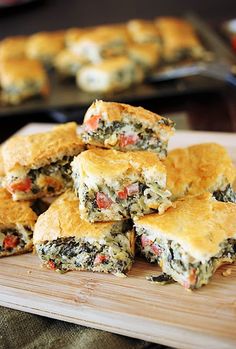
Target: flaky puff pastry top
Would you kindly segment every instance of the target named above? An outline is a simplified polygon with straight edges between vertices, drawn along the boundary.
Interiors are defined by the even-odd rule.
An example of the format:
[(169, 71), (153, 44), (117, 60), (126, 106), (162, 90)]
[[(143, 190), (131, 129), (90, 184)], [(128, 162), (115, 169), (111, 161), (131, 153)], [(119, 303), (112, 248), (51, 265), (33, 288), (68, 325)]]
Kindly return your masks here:
[(79, 172), (82, 180), (83, 177), (92, 176), (98, 179), (122, 179), (122, 176), (127, 176), (135, 174), (145, 173), (148, 178), (149, 175), (151, 180), (157, 180), (156, 176), (166, 176), (166, 170), (163, 164), (154, 153), (143, 151), (123, 152), (98, 148), (93, 148), (86, 151), (75, 157), (71, 164), (72, 166), (73, 172)]
[(174, 241), (180, 244), (183, 249), (191, 256), (198, 261), (205, 262), (218, 253), (221, 249), (220, 244), (227, 239), (232, 238), (236, 238), (236, 205), (232, 203), (225, 203), (216, 201), (209, 193), (205, 193), (197, 196), (187, 196), (175, 202), (173, 207), (169, 208), (163, 215), (153, 214), (144, 216), (135, 222), (136, 227), (142, 227), (146, 229), (150, 232), (150, 238), (156, 237)]
[(109, 122), (118, 121), (122, 121), (124, 117), (128, 116), (134, 120), (134, 122), (139, 122), (143, 123), (152, 128), (155, 129), (155, 127), (161, 128), (167, 132), (171, 135), (174, 133), (174, 129), (173, 125), (171, 126), (165, 125), (164, 122), (166, 120), (172, 124), (171, 120), (165, 118), (157, 114), (145, 109), (141, 107), (135, 107), (127, 104), (112, 102), (105, 102), (101, 100), (96, 100), (89, 108), (86, 113), (84, 118), (84, 122), (94, 115), (100, 115), (105, 120)]
[(0, 80), (2, 87), (7, 87), (24, 85), (28, 80), (33, 81), (38, 84), (48, 84), (48, 78), (46, 73), (41, 63), (36, 60), (32, 59), (22, 58), (17, 59), (5, 60), (0, 62)]
[(232, 163), (232, 161), (225, 148), (218, 144), (212, 143), (206, 143), (191, 146), (186, 148), (180, 148), (170, 151), (164, 162), (167, 172), (167, 188), (171, 191), (174, 198), (182, 197), (186, 194), (190, 194), (193, 195), (202, 193), (206, 191), (212, 192), (216, 190), (225, 189), (227, 184), (232, 184), (236, 176), (236, 171)]
[(46, 241), (50, 241), (64, 237), (72, 237), (99, 240), (99, 241), (105, 239), (110, 232), (114, 224), (118, 224), (122, 225), (122, 222), (90, 223), (81, 219), (79, 209), (79, 200), (72, 191), (67, 191), (52, 203), (48, 210), (39, 217), (35, 227), (33, 240), (34, 244), (40, 243)]
[(27, 136), (15, 136), (5, 143), (2, 148), (2, 152), (4, 164), (4, 168), (6, 172), (15, 171), (23, 169), (27, 170), (32, 169), (36, 169), (56, 161), (60, 159), (64, 156), (73, 156), (78, 154), (82, 151), (84, 147), (82, 142), (77, 135), (76, 130), (76, 123), (73, 122), (54, 127), (50, 132), (34, 134)]
[(197, 47), (202, 48), (202, 46), (197, 36), (191, 23), (182, 19), (177, 18), (173, 17), (157, 17), (155, 22), (163, 41), (163, 48), (165, 53), (170, 53), (175, 50), (183, 48), (193, 48)]
[(33, 35), (29, 37), (26, 48), (26, 52), (28, 56), (29, 57), (33, 58), (37, 58), (38, 56), (45, 55), (54, 56), (60, 52), (64, 47), (65, 33), (64, 31), (57, 31), (53, 32), (41, 32), (34, 34)]
[(27, 225), (32, 228), (37, 220), (37, 216), (34, 211), (30, 207), (31, 203), (27, 201), (17, 202), (13, 201), (11, 195), (4, 189), (0, 187), (0, 229), (9, 228), (13, 227), (17, 224)]
[(21, 58), (25, 57), (25, 52), (27, 41), (28, 38), (24, 36), (16, 36), (14, 37), (10, 37), (6, 38), (0, 42), (0, 60), (4, 59), (8, 59)]

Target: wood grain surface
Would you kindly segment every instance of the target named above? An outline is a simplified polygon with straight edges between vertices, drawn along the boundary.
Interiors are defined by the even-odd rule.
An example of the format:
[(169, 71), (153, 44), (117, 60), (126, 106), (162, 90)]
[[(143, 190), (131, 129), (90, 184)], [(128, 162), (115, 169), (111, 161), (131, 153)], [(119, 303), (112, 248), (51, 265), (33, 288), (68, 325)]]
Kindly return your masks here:
[[(223, 267), (218, 270), (209, 284), (196, 291), (187, 291), (177, 284), (160, 286), (147, 281), (146, 276), (160, 272), (159, 267), (152, 265), (140, 259), (136, 261), (128, 277), (122, 278), (97, 273), (81, 272), (70, 272), (63, 274), (41, 268), (38, 256), (29, 254), (4, 258), (0, 259), (0, 305), (16, 309), (91, 327), (180, 348), (212, 348), (217, 349), (236, 348), (236, 265), (231, 266), (231, 275), (225, 277), (221, 274), (228, 266)], [(232, 134), (213, 134), (183, 131), (177, 133), (171, 143), (171, 148), (184, 145), (214, 140), (228, 147), (231, 154), (236, 161), (236, 136)], [(49, 126), (31, 125), (22, 131), (28, 133), (46, 130)]]

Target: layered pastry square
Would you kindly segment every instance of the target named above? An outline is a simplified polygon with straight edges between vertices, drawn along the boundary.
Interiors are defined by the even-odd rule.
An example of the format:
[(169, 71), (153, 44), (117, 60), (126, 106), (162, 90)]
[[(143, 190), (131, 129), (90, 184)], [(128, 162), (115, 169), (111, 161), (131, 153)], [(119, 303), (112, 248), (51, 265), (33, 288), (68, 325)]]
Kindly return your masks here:
[(66, 77), (69, 76), (75, 76), (78, 71), (86, 64), (86, 60), (80, 57), (67, 49), (64, 49), (57, 55), (54, 61), (54, 66), (59, 73), (61, 75)]
[(72, 191), (68, 191), (51, 204), (49, 209), (43, 214), (39, 218), (35, 227), (34, 236), (34, 245), (38, 255), (45, 266), (54, 270), (66, 271), (71, 270), (83, 270), (110, 273), (120, 276), (130, 270), (134, 256), (134, 233), (129, 222), (125, 220), (117, 222), (96, 223), (92, 224), (82, 220), (78, 209), (79, 203), (78, 199)]
[(114, 150), (107, 150), (98, 148), (94, 148), (86, 151), (75, 157), (72, 163), (72, 167), (75, 191), (80, 200), (80, 213), (82, 218), (91, 222), (102, 221), (120, 220), (127, 218), (138, 216), (157, 211), (161, 213), (172, 204), (169, 199), (170, 193), (166, 188), (166, 171), (164, 166), (155, 154), (150, 152), (121, 152)]
[(127, 24), (127, 28), (130, 35), (133, 41), (137, 43), (155, 43), (160, 44), (161, 39), (159, 31), (157, 27), (153, 21), (138, 19), (132, 19), (134, 20), (130, 20)]
[[(97, 63), (112, 56), (122, 55), (125, 53), (125, 49), (127, 41), (127, 37), (125, 32), (117, 26), (103, 26), (88, 30), (83, 34), (81, 36), (79, 32), (77, 35), (77, 39), (70, 40), (69, 46), (71, 51), (93, 63)], [(74, 34), (75, 39), (76, 38), (76, 34)]]
[(32, 59), (36, 59), (40, 61), (44, 64), (49, 67), (53, 65), (55, 57), (58, 53), (64, 49), (65, 45), (65, 31), (56, 31), (54, 32), (39, 32), (30, 36), (27, 42), (26, 52), (27, 56)]
[(14, 59), (25, 58), (25, 53), (27, 41), (28, 38), (25, 36), (15, 36), (13, 37), (8, 37), (0, 41), (0, 60), (10, 59)]
[(143, 74), (142, 70), (137, 67), (134, 61), (130, 59), (126, 56), (120, 56), (118, 57), (113, 57), (105, 59), (98, 63), (94, 64), (90, 64), (83, 67), (77, 72), (76, 77), (77, 84), (83, 91), (90, 92), (109, 93), (107, 92), (120, 91), (126, 89), (136, 82), (141, 82), (143, 78)]
[(97, 100), (90, 106), (85, 115), (84, 122), (81, 129), (81, 136), (86, 144), (107, 148), (113, 148), (117, 150), (124, 151), (145, 150), (157, 153), (160, 158), (164, 158), (167, 154), (167, 148), (169, 139), (174, 132), (174, 123), (170, 120), (141, 107), (135, 107), (125, 104), (110, 102), (105, 102), (101, 100)]
[(18, 104), (26, 99), (38, 96), (46, 97), (49, 93), (49, 81), (46, 73), (43, 67), (39, 61), (23, 58), (19, 59), (15, 59), (5, 60), (1, 61), (0, 72), (0, 84), (2, 89), (1, 98), (4, 103), (11, 104)]
[(6, 175), (4, 185), (12, 195), (14, 200), (25, 200), (57, 195), (65, 191), (67, 188), (72, 187), (71, 170), (70, 163), (75, 155), (78, 155), (84, 148), (84, 147), (76, 132), (76, 123), (69, 123), (52, 128), (52, 131), (26, 136), (16, 136), (10, 139), (3, 145), (2, 152)]
[(204, 49), (199, 39), (196, 34), (194, 29), (192, 25), (186, 20), (173, 17), (158, 17), (155, 22), (161, 37), (161, 42), (163, 59), (168, 62), (175, 62), (182, 59), (189, 58), (198, 59), (203, 57)]
[(174, 200), (188, 194), (193, 195), (199, 194), (207, 191), (212, 193), (215, 198), (220, 201), (226, 201), (236, 202), (236, 194), (234, 191), (232, 186), (236, 176), (236, 170), (229, 155), (224, 147), (215, 143), (203, 143), (184, 148), (175, 149), (169, 152), (167, 157), (164, 162), (167, 170), (167, 188), (171, 191), (173, 200)]
[(11, 195), (4, 189), (0, 187), (0, 257), (19, 254), (27, 252), (32, 250), (33, 242), (32, 244), (33, 231), (37, 216), (30, 207), (30, 203), (25, 201), (20, 203), (12, 201)]
[(144, 72), (148, 72), (154, 68), (160, 63), (161, 55), (161, 51), (159, 46), (155, 43), (133, 43), (129, 44), (127, 49), (128, 55), (132, 60), (144, 70)]
[(136, 232), (138, 245), (141, 246), (141, 252), (149, 261), (159, 263), (163, 271), (186, 288), (194, 289), (208, 283), (217, 268), (226, 263), (233, 263), (236, 259), (236, 205), (232, 203), (226, 203), (217, 201), (210, 193), (206, 193), (196, 196), (187, 196), (175, 202), (173, 207), (170, 208), (162, 215), (153, 214), (142, 217), (135, 221)]

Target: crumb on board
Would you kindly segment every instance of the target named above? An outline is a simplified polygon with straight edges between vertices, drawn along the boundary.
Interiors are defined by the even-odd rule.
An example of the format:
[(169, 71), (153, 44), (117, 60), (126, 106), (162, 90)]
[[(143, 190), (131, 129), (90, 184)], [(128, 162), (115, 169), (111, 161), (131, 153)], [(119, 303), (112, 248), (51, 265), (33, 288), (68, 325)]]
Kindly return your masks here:
[(32, 271), (31, 270), (27, 270), (27, 274), (32, 274)]
[(228, 268), (222, 272), (222, 275), (226, 277), (230, 275), (231, 275), (232, 271), (232, 269), (230, 268)]

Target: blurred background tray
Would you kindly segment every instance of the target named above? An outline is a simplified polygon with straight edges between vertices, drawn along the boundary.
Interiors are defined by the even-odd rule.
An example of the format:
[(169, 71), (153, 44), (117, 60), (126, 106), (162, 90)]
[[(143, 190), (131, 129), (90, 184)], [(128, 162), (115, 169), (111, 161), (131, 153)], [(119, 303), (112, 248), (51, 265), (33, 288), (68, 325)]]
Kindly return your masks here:
[[(208, 77), (200, 76), (193, 76), (165, 81), (157, 82), (158, 78), (158, 72), (154, 73), (155, 74), (142, 84), (133, 87), (125, 91), (119, 93), (102, 95), (96, 94), (89, 94), (78, 89), (73, 80), (61, 80), (55, 72), (50, 72), (50, 78), (52, 87), (50, 97), (44, 100), (39, 98), (27, 101), (17, 106), (0, 106), (0, 117), (6, 117), (33, 113), (50, 112), (50, 114), (56, 121), (63, 122), (74, 120), (81, 121), (80, 112), (82, 113), (95, 98), (100, 99), (118, 101), (135, 104), (136, 103), (140, 104), (143, 101), (148, 101), (173, 96), (181, 96), (198, 93), (219, 91), (225, 87), (225, 83)], [(232, 66), (236, 61), (234, 56), (231, 51), (218, 35), (207, 26), (200, 18), (193, 14), (188, 14), (183, 17), (188, 19), (195, 28), (207, 51), (211, 52), (214, 60), (226, 63)], [(186, 66), (186, 64), (193, 64), (192, 62), (188, 63), (184, 62), (182, 66)], [(179, 68), (180, 64), (175, 67)], [(170, 68), (174, 70), (172, 65)], [(200, 64), (197, 61), (195, 64)]]

